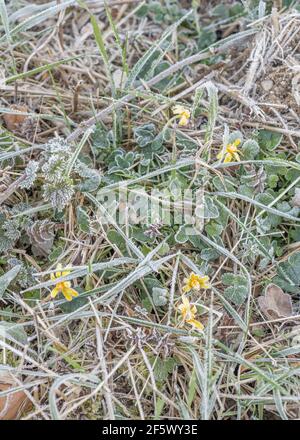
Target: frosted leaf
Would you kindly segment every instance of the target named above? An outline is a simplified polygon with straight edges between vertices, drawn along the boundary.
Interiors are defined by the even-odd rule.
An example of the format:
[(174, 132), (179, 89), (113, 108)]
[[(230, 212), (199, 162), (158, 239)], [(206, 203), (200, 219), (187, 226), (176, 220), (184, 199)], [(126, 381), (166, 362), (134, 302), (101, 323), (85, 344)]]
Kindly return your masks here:
[(66, 140), (61, 137), (57, 137), (52, 139), (47, 143), (45, 147), (45, 151), (52, 154), (61, 153), (69, 154), (71, 151), (71, 147), (66, 141)]
[(65, 157), (58, 154), (56, 154), (48, 158), (46, 163), (42, 166), (42, 170), (44, 174), (45, 179), (50, 182), (56, 182), (62, 179), (63, 178), (66, 171), (66, 164), (67, 162)]
[(65, 206), (70, 202), (74, 193), (74, 189), (72, 184), (72, 180), (68, 178), (64, 179), (54, 183), (45, 183), (43, 187), (43, 196), (46, 201), (50, 202), (53, 208), (62, 211)]
[(25, 170), (25, 177), (23, 181), (19, 184), (19, 187), (23, 189), (29, 189), (33, 184), (36, 179), (37, 175), (37, 172), (39, 168), (39, 163), (36, 161), (30, 161), (27, 166)]
[(5, 221), (2, 227), (5, 236), (10, 240), (11, 240), (15, 241), (21, 237), (21, 232), (19, 229), (19, 224), (18, 220), (10, 219), (12, 220), (9, 220)]

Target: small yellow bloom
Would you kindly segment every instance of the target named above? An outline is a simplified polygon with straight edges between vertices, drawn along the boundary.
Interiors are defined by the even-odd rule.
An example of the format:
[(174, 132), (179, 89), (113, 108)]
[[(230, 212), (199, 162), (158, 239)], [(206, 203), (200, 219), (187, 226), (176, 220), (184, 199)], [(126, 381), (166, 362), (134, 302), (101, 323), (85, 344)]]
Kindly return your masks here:
[(184, 292), (188, 292), (193, 289), (196, 290), (200, 290), (201, 288), (206, 289), (210, 288), (209, 280), (209, 276), (202, 276), (192, 273), (191, 273), (189, 277), (185, 280), (185, 285), (183, 289)]
[(179, 121), (178, 125), (181, 126), (187, 126), (190, 118), (190, 111), (186, 108), (183, 106), (179, 105), (175, 105), (172, 110), (174, 115), (178, 115)]
[(224, 157), (224, 163), (226, 163), (230, 162), (234, 160), (238, 163), (240, 161), (240, 157), (238, 151), (238, 146), (240, 145), (241, 141), (240, 139), (236, 139), (233, 143), (227, 145), (225, 149), (224, 149), (217, 155), (217, 159), (222, 160), (223, 160)]
[[(62, 292), (67, 301), (72, 301), (73, 297), (77, 297), (79, 295), (78, 292), (71, 288), (71, 282), (69, 281), (60, 281), (62, 282), (58, 282), (51, 292), (51, 297), (54, 298), (56, 297), (58, 293)], [(56, 270), (57, 268), (57, 272), (50, 275), (50, 280), (54, 281), (58, 278), (69, 275), (71, 271), (61, 271), (62, 267), (61, 264), (58, 264)]]
[(178, 305), (178, 309), (181, 314), (183, 322), (187, 323), (191, 325), (200, 330), (203, 330), (204, 328), (203, 324), (199, 322), (199, 321), (195, 319), (197, 311), (196, 307), (194, 304), (192, 307), (188, 299), (183, 295), (182, 296), (182, 304)]

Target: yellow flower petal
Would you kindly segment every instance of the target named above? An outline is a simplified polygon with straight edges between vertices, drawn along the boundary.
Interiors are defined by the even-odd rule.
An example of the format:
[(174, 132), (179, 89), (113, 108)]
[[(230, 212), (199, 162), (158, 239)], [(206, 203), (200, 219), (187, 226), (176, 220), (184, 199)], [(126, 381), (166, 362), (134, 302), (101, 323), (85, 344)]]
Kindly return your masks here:
[(201, 278), (201, 287), (205, 289), (206, 289), (210, 288), (209, 277), (207, 276), (205, 276)]
[(197, 309), (195, 305), (193, 305), (190, 310), (191, 312), (191, 314), (195, 315), (197, 313)]
[(62, 265), (59, 263), (56, 268), (57, 272), (55, 274), (56, 278), (57, 278), (61, 277), (61, 273)]
[(172, 109), (173, 114), (175, 115), (184, 113), (185, 109), (183, 106), (179, 105), (175, 105)]
[(186, 322), (191, 325), (199, 329), (199, 330), (203, 330), (204, 328), (203, 324), (198, 321), (194, 319), (189, 319), (191, 320), (187, 320)]
[(174, 115), (178, 115), (179, 119), (179, 121), (178, 125), (180, 126), (184, 126), (188, 125), (189, 120), (191, 115), (189, 110), (183, 106), (179, 105), (175, 105), (172, 109), (172, 111)]
[(63, 287), (62, 292), (64, 296), (67, 301), (72, 301), (72, 295), (70, 291), (69, 292), (69, 288), (64, 288)]
[(224, 163), (228, 163), (232, 161), (232, 154), (228, 153), (225, 155)]
[(68, 290), (70, 291), (73, 297), (78, 297), (79, 295), (79, 294), (76, 290), (72, 289)]
[(54, 299), (61, 290), (60, 286), (57, 286), (53, 288), (50, 295), (51, 295), (52, 299), (53, 297)]
[(227, 144), (226, 147), (223, 147), (223, 150), (217, 155), (217, 159), (221, 160), (224, 159), (224, 163), (227, 163), (233, 161), (231, 160), (240, 161), (240, 158), (238, 152), (238, 146), (241, 142), (241, 139), (237, 139), (231, 143)]
[(184, 304), (180, 304), (178, 307), (178, 310), (182, 313), (186, 310), (186, 306), (185, 308)]
[(182, 305), (183, 303), (184, 307), (189, 308), (190, 306), (190, 304), (188, 298), (183, 295), (182, 296)]
[(71, 301), (72, 299), (72, 297), (76, 297), (80, 294), (73, 289), (68, 287), (63, 287), (62, 292), (67, 301)]
[[(182, 317), (182, 323), (187, 323), (201, 330), (203, 330), (203, 326), (200, 322), (195, 319), (195, 317), (197, 313), (197, 309), (195, 305), (191, 305), (188, 299), (185, 295), (182, 295), (182, 304), (178, 305), (178, 309), (181, 313)], [(190, 281), (194, 281), (198, 279), (198, 278), (203, 279), (201, 278), (207, 279), (208, 277), (207, 276), (203, 277), (198, 276), (200, 275), (191, 274), (189, 278)]]
[(181, 117), (178, 124), (180, 126), (184, 126), (188, 125), (188, 119), (187, 117), (183, 115), (182, 117), (181, 115)]

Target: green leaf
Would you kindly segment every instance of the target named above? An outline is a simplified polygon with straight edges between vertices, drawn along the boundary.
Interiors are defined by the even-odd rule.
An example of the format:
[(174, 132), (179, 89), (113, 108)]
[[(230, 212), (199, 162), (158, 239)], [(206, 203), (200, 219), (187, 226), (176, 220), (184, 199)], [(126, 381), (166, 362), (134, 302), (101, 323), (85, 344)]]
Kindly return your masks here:
[(211, 221), (205, 226), (205, 230), (208, 235), (212, 237), (219, 236), (220, 236), (223, 230), (224, 229), (222, 225), (217, 223), (218, 222)]
[(187, 226), (185, 225), (181, 225), (175, 235), (174, 238), (176, 242), (182, 244), (188, 241), (189, 237), (187, 234), (186, 230)]
[(90, 17), (96, 42), (100, 52), (106, 65), (109, 65), (109, 60), (108, 55), (106, 50), (105, 45), (103, 40), (101, 31), (98, 25), (98, 23), (96, 18), (94, 15), (90, 15), (92, 16)]
[(177, 360), (172, 357), (169, 357), (165, 359), (157, 358), (158, 359), (152, 358), (152, 364), (156, 360), (154, 368), (154, 373), (155, 379), (159, 382), (163, 382), (167, 380), (169, 374), (171, 374), (177, 364)]
[(27, 335), (22, 325), (4, 321), (0, 321), (0, 339), (7, 339), (12, 341), (16, 341), (24, 345), (26, 345), (28, 341), (27, 340)]
[[(88, 300), (88, 298), (87, 297), (83, 297), (79, 295), (79, 296), (72, 299), (72, 301), (67, 301), (67, 300), (59, 305), (60, 308), (63, 312), (67, 314), (72, 313), (86, 304), (87, 304)], [(80, 292), (81, 289), (75, 289), (79, 292)]]
[(89, 216), (84, 208), (78, 206), (76, 210), (77, 218), (77, 222), (81, 231), (87, 233), (91, 232), (90, 231), (90, 220)]
[(146, 16), (148, 12), (148, 8), (149, 8), (147, 4), (141, 4), (141, 6), (135, 11), (135, 15), (140, 18), (144, 17)]
[[(40, 25), (44, 21), (54, 16), (63, 10), (70, 6), (75, 4), (78, 0), (68, 0), (61, 3), (55, 2), (54, 6), (53, 4), (54, 2), (47, 3), (52, 6), (48, 7), (47, 8), (47, 4), (41, 5), (38, 5), (33, 2), (30, 4), (35, 6), (34, 10), (38, 10), (43, 9), (36, 14), (30, 14), (29, 17), (27, 13), (23, 14), (28, 17), (21, 21), (16, 27), (11, 30), (10, 35), (13, 36), (30, 29), (35, 26)], [(18, 7), (18, 12), (24, 11)], [(24, 8), (25, 10), (29, 5), (28, 3)], [(1, 36), (0, 41), (2, 42), (3, 38)], [(15, 13), (14, 12), (13, 16), (17, 13)]]
[(249, 139), (243, 144), (242, 149), (243, 156), (243, 160), (247, 160), (254, 159), (257, 154), (259, 153), (260, 149), (259, 145), (257, 142), (257, 141)]
[(242, 305), (246, 301), (248, 294), (248, 284), (246, 278), (240, 275), (236, 275), (229, 273), (225, 273), (227, 274), (223, 274), (222, 279), (223, 284), (230, 286), (225, 289), (224, 294), (225, 298), (230, 301), (237, 305)]
[(243, 184), (239, 186), (239, 192), (240, 194), (249, 198), (253, 198), (254, 194), (255, 196), (254, 189), (250, 186), (247, 185), (247, 184)]
[(263, 148), (267, 148), (269, 150), (274, 150), (280, 143), (282, 138), (282, 134), (266, 130), (260, 130), (258, 136), (258, 141), (259, 145)]
[(101, 150), (103, 149), (105, 150), (109, 149), (111, 143), (108, 131), (99, 124), (97, 124), (95, 128), (91, 137), (92, 142), (92, 146), (94, 153), (98, 153), (97, 149)]
[[(192, 150), (196, 150), (198, 148), (197, 144), (194, 139), (190, 138), (192, 137), (187, 137), (186, 134), (179, 130), (176, 134), (176, 145), (184, 150), (188, 150), (188, 151)], [(170, 141), (170, 135), (171, 133), (169, 129), (165, 129), (165, 140)]]
[(163, 306), (167, 304), (168, 300), (167, 298), (168, 294), (168, 290), (163, 288), (155, 287), (152, 290), (152, 295), (155, 306)]
[(126, 46), (126, 44), (125, 44), (123, 49), (122, 44), (122, 42), (116, 26), (109, 8), (108, 8), (106, 2), (105, 4), (105, 8), (108, 19), (115, 38), (117, 44), (119, 48), (120, 54), (122, 58), (122, 64), (124, 71), (124, 72), (128, 73), (128, 67), (126, 59), (126, 51), (124, 50)]
[(3, 25), (8, 43), (12, 42), (11, 41), (11, 39), (9, 27), (9, 20), (7, 11), (6, 6), (4, 0), (0, 0), (0, 14)]
[[(219, 210), (215, 204), (213, 198), (206, 196), (205, 196), (204, 201), (204, 212), (203, 216), (205, 219), (214, 218), (218, 218), (219, 216)], [(197, 207), (196, 210), (197, 212)]]
[(115, 86), (113, 78), (111, 71), (111, 66), (109, 60), (108, 53), (107, 53), (101, 31), (98, 24), (97, 19), (93, 14), (90, 14), (90, 17), (93, 30), (95, 39), (99, 50), (104, 62), (105, 67), (107, 75), (109, 78), (113, 96), (115, 95)]
[(118, 232), (114, 230), (111, 230), (107, 232), (107, 236), (109, 240), (113, 245), (114, 243), (123, 254), (127, 254), (126, 248), (126, 244), (124, 239)]
[(271, 175), (269, 176), (268, 177), (268, 186), (273, 189), (274, 188), (276, 188), (279, 180), (279, 177), (276, 175)]
[(133, 129), (134, 133), (134, 137), (138, 145), (142, 148), (146, 146), (151, 143), (154, 139), (156, 135), (156, 128), (154, 124), (152, 123), (147, 123), (149, 124), (144, 124), (140, 126)]
[(200, 255), (201, 259), (205, 260), (206, 261), (214, 260), (220, 257), (220, 255), (217, 250), (210, 248), (204, 248), (206, 249), (202, 249)]
[(146, 64), (151, 58), (157, 50), (161, 50), (163, 44), (172, 34), (177, 27), (190, 15), (192, 11), (190, 11), (171, 26), (165, 31), (159, 41), (152, 45), (144, 55), (140, 58), (132, 69), (125, 84), (125, 88), (128, 88), (133, 85), (134, 82), (139, 75)]
[(24, 301), (31, 307), (34, 307), (41, 298), (40, 290), (31, 290), (33, 291), (28, 291), (24, 293), (23, 294)]
[(49, 261), (53, 262), (57, 261), (57, 260), (63, 252), (64, 249), (62, 245), (58, 245), (58, 246), (54, 248), (52, 252), (50, 253), (48, 257)]
[(209, 81), (206, 85), (206, 88), (208, 96), (209, 103), (208, 110), (208, 117), (207, 128), (205, 136), (206, 141), (211, 141), (217, 118), (218, 114), (218, 90), (213, 83)]
[(235, 184), (235, 178), (234, 180), (231, 176), (230, 178), (223, 176), (222, 179), (218, 176), (217, 176), (212, 179), (213, 184), (218, 191), (228, 191), (233, 192), (235, 189), (234, 182)]
[(10, 270), (0, 277), (0, 298), (2, 297), (10, 283), (13, 281), (19, 272), (22, 266), (20, 265), (16, 265), (18, 266), (15, 266)]
[[(169, 89), (174, 86), (180, 83), (180, 74), (172, 74), (174, 75), (169, 75), (169, 76), (156, 83), (154, 87), (161, 93), (163, 92), (167, 93), (166, 92), (167, 87)], [(171, 65), (170, 63), (166, 61), (162, 61), (154, 68), (153, 72), (153, 76), (155, 76), (164, 71), (168, 69)], [(156, 62), (157, 64), (157, 59)]]
[(237, 131), (233, 131), (228, 137), (228, 144), (230, 144), (237, 140), (241, 140), (239, 141), (243, 142), (243, 135), (240, 131), (236, 130)]
[(59, 60), (52, 63), (49, 63), (38, 67), (31, 70), (14, 75), (10, 77), (6, 78), (5, 83), (8, 84), (17, 80), (26, 78), (37, 74), (42, 72), (52, 70), (53, 68), (58, 66), (80, 58), (83, 55), (78, 55)]
[(298, 293), (300, 284), (300, 251), (290, 256), (287, 261), (283, 262), (278, 265), (277, 272), (277, 276), (273, 281), (286, 291), (293, 293)]
[(197, 117), (201, 112), (201, 103), (203, 95), (204, 90), (203, 89), (201, 86), (196, 89), (191, 113), (193, 118)]

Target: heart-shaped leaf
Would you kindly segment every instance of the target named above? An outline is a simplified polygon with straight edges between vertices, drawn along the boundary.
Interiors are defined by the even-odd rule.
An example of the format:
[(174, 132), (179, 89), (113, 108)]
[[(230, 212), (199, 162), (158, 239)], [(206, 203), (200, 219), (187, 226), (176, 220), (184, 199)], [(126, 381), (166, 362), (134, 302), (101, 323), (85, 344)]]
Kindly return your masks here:
[(229, 273), (225, 273), (222, 277), (223, 284), (230, 286), (225, 289), (224, 294), (225, 298), (237, 305), (242, 305), (246, 301), (248, 294), (248, 286), (247, 279), (241, 275), (237, 275)]
[(269, 284), (265, 291), (265, 295), (258, 297), (258, 303), (263, 313), (270, 319), (274, 319), (291, 316), (293, 313), (293, 308), (290, 294), (285, 294), (281, 288), (274, 284)]

